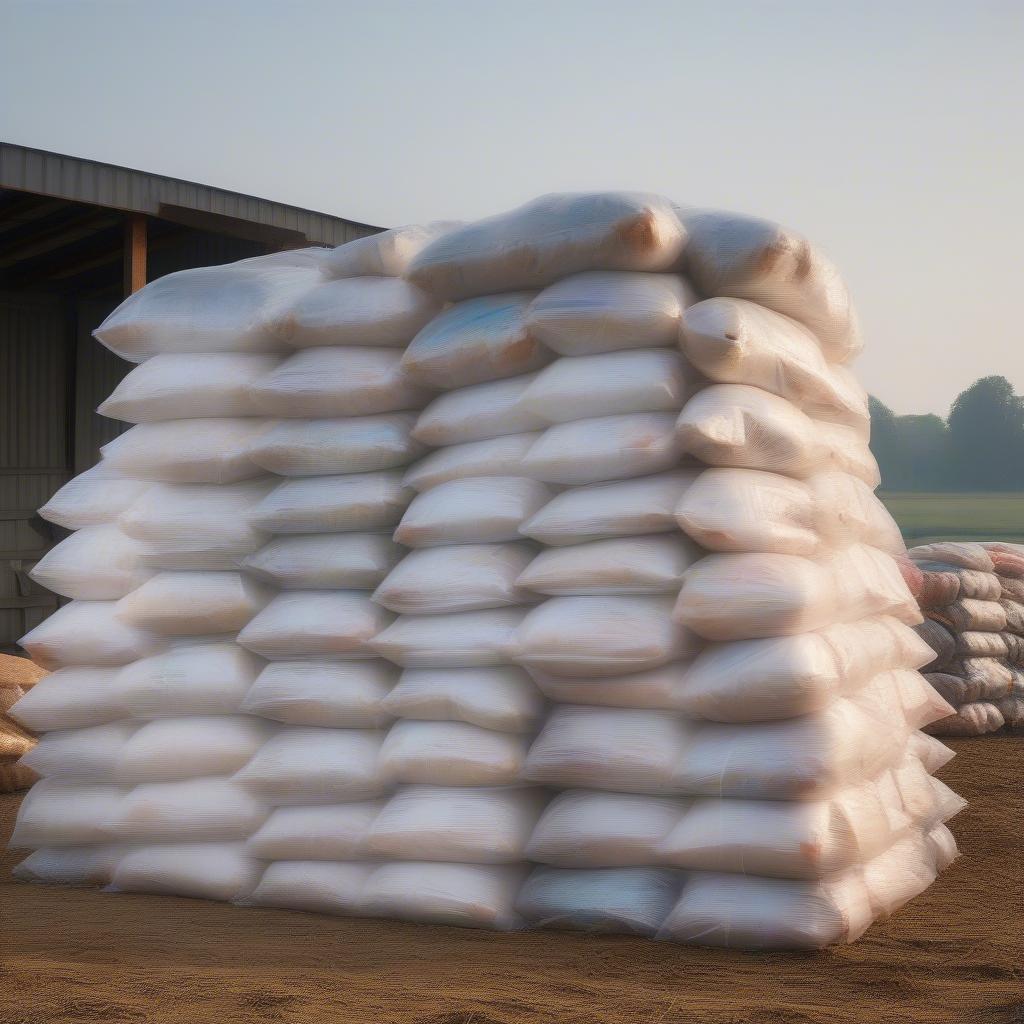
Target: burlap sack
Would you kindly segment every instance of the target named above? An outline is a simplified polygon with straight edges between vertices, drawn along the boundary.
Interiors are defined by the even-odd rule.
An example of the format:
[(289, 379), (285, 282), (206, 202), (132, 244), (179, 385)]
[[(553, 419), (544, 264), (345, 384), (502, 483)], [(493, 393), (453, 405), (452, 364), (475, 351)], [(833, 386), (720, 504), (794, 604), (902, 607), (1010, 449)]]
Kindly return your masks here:
[(994, 574), (978, 570), (966, 569), (956, 570), (960, 583), (960, 598), (990, 601), (998, 600), (1001, 594), (1000, 578)]
[(1003, 634), (997, 632), (977, 631), (965, 631), (957, 635), (957, 649), (960, 654), (966, 657), (990, 657), (1004, 659), (1008, 657), (1008, 647)]
[(998, 601), (981, 600), (963, 597), (944, 609), (942, 615), (950, 620), (958, 631), (967, 631), (972, 630), (996, 633), (1005, 629), (1007, 622), (1006, 612)]
[(7, 688), (17, 686), (28, 689), (46, 675), (47, 671), (34, 663), (29, 658), (0, 654), (0, 688)]
[(955, 657), (957, 648), (956, 639), (947, 627), (931, 618), (926, 618), (923, 622), (912, 627), (924, 641), (936, 654), (936, 658), (925, 667), (936, 670), (949, 665)]
[(1013, 633), (1005, 632), (1001, 634), (1001, 638), (1006, 646), (1007, 652), (1005, 656), (1010, 666), (1019, 667), (1024, 667), (1024, 637)]
[(0, 759), (0, 794), (14, 792), (28, 788), (39, 778), (30, 768), (19, 765), (14, 758)]
[(978, 699), (978, 685), (960, 676), (939, 672), (924, 673), (924, 677), (943, 698), (954, 707), (973, 702)]
[(35, 740), (32, 735), (16, 724), (8, 716), (0, 716), (0, 759), (7, 758), (20, 758), (35, 746)]
[(916, 562), (941, 562), (953, 567), (993, 572), (993, 563), (989, 554), (981, 544), (966, 542), (958, 542), (946, 541), (917, 546), (909, 549), (908, 554)]
[(922, 570), (922, 581), (919, 591), (916, 596), (922, 609), (935, 609), (942, 608), (957, 600), (960, 595), (960, 581), (958, 575), (949, 571), (942, 571)]
[(1012, 731), (1024, 730), (1024, 697), (1012, 696), (1000, 700), (996, 705), (1003, 717), (1007, 728)]
[(927, 726), (924, 731), (934, 736), (974, 736), (995, 732), (1004, 725), (1004, 718), (1000, 710), (995, 704), (986, 702), (975, 702), (961, 706), (956, 715), (942, 719)]
[(949, 670), (954, 674), (960, 675), (978, 687), (978, 700), (996, 700), (1011, 694), (1014, 675), (1010, 668), (997, 659), (988, 657), (965, 657)]
[(984, 545), (993, 563), (994, 570), (998, 575), (1015, 578), (1024, 577), (1024, 551), (1010, 547), (1012, 546), (993, 543)]

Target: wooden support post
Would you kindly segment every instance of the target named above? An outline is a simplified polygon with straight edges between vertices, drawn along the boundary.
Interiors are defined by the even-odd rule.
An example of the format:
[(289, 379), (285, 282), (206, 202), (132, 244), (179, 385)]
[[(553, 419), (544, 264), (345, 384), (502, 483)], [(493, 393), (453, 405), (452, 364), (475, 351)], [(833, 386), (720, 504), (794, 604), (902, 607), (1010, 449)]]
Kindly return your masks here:
[(130, 214), (125, 223), (124, 246), (124, 289), (126, 297), (143, 288), (147, 282), (147, 220), (144, 214)]

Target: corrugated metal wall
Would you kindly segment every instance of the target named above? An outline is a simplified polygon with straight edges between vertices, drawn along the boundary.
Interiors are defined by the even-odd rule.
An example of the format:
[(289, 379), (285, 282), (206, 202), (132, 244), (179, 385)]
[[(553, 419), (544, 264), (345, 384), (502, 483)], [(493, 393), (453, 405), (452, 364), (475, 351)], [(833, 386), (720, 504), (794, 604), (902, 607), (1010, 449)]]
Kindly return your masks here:
[[(91, 333), (121, 300), (116, 296), (61, 297), (41, 294), (0, 292), (0, 650), (13, 649), (18, 639), (57, 607), (58, 599), (32, 582), (27, 574), (37, 558), (67, 533), (34, 514), (69, 477), (82, 472), (98, 462), (101, 447), (131, 426), (96, 415), (95, 410), (133, 367), (98, 344)], [(194, 231), (173, 244), (153, 253), (149, 268), (150, 280), (187, 267), (213, 265), (257, 255), (266, 250), (256, 243)]]
[(69, 477), (71, 470), (71, 356), (73, 343), (71, 314), (66, 304), (58, 298), (0, 292), (0, 381), (4, 382), (0, 404), (0, 647), (8, 646), (56, 608), (56, 598), (32, 582), (26, 572), (59, 533), (34, 513)]

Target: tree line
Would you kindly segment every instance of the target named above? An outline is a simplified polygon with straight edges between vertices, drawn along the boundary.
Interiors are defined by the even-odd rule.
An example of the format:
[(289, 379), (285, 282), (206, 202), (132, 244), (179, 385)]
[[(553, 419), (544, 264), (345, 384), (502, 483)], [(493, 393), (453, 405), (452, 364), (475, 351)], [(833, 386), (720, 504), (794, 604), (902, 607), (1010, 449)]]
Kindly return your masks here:
[(906, 491), (1019, 491), (1024, 489), (1024, 398), (1015, 394), (1013, 387), (1004, 376), (988, 376), (980, 379), (959, 394), (945, 420), (936, 415), (897, 415), (873, 396), (869, 399), (871, 422), (871, 448), (879, 464), (883, 489)]

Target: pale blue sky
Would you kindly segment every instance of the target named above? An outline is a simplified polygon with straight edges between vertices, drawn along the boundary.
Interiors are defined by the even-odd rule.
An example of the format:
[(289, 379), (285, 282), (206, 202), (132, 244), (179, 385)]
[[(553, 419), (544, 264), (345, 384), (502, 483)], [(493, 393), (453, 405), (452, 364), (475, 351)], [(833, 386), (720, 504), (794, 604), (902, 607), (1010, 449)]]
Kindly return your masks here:
[(899, 412), (945, 411), (959, 389), (982, 374), (1004, 373), (1024, 392), (1021, 235), (1024, 231), (1024, 1), (941, 0), (737, 2), (646, 0), (380, 0), (358, 3), (341, 0), (0, 0), (0, 138), (185, 178), (384, 225), (423, 219), (484, 216), (548, 191), (627, 187), (662, 192), (682, 202), (756, 212), (802, 230), (830, 251), (851, 282), (867, 331), (867, 349), (857, 368), (870, 389)]

